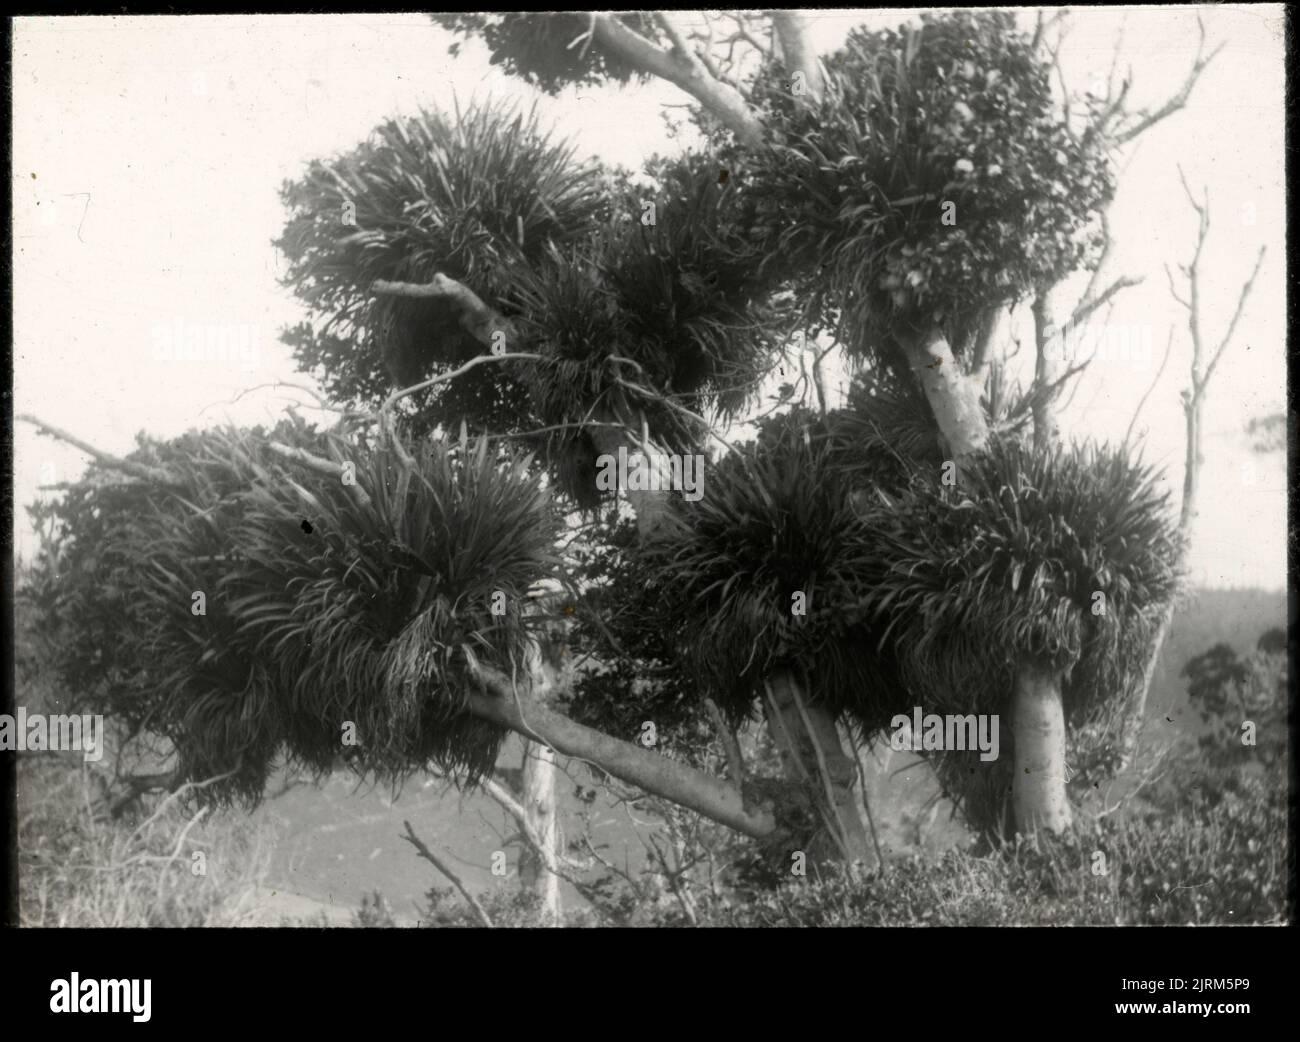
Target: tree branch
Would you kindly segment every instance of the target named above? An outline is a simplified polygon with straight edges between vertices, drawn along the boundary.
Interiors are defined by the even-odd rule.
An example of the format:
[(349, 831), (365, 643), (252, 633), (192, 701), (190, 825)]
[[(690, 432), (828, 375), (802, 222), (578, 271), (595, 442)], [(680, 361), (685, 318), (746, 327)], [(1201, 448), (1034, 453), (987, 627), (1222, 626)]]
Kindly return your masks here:
[(438, 858), (414, 832), (409, 821), (403, 821), (407, 834), (401, 837), (413, 845), (419, 856), (433, 864), (436, 869), (449, 880), (467, 901), (485, 927), (492, 928), (494, 924), (476, 897), (467, 889), (462, 881), (445, 862)]
[[(344, 472), (343, 465), (314, 455), (300, 448), (290, 446), (277, 442), (270, 442), (267, 447), (271, 451), (284, 458), (298, 463), (317, 473), (342, 480)], [(358, 484), (343, 484), (355, 501), (363, 508), (367, 509), (372, 506), (372, 501), (364, 489)]]
[(1131, 419), (1122, 443), (1122, 447), (1126, 448), (1137, 421), (1147, 400), (1157, 385), (1166, 367), (1170, 357), (1173, 344), (1173, 327), (1171, 326), (1168, 333), (1166, 347), (1162, 361), (1153, 380), (1140, 400)]
[(768, 809), (746, 810), (740, 791), (711, 775), (638, 746), (604, 734), (570, 720), (546, 706), (520, 696), (509, 678), (471, 658), (470, 669), (486, 689), (481, 692), (469, 691), (466, 695), (469, 712), (551, 746), (562, 754), (583, 759), (611, 775), (753, 837), (768, 838), (776, 831), (776, 822)]
[(102, 451), (65, 431), (46, 422), (31, 414), (23, 413), (15, 416), (15, 420), (28, 423), (36, 427), (43, 433), (71, 445), (92, 457), (104, 466), (121, 471), (151, 483), (172, 487), (178, 487), (170, 474), (164, 470), (147, 466), (138, 462), (124, 459)]
[(493, 332), (505, 332), (508, 339), (513, 339), (513, 329), (510, 323), (466, 286), (439, 272), (427, 284), (377, 280), (372, 285), (372, 292), (382, 295), (398, 296), (415, 299), (433, 299), (450, 301), (460, 309), (460, 324), (475, 339), (486, 346), (493, 346)]
[(1141, 284), (1144, 280), (1144, 276), (1120, 276), (1109, 287), (1096, 297), (1091, 299), (1083, 299), (1076, 307), (1069, 320), (1071, 325), (1077, 325), (1121, 291)]
[(1122, 145), (1143, 133), (1156, 124), (1185, 107), (1202, 72), (1224, 47), (1222, 43), (1206, 56), (1204, 49), (1206, 36), (1203, 22), (1198, 14), (1199, 39), (1197, 52), (1192, 66), (1180, 89), (1155, 111), (1143, 110), (1132, 117), (1138, 121), (1127, 128), (1117, 127), (1112, 138), (1117, 145)]
[(1241, 288), (1236, 308), (1226, 331), (1209, 364), (1206, 368), (1202, 382), (1203, 387), (1208, 384), (1225, 350), (1228, 346), (1255, 283), (1264, 259), (1266, 248), (1261, 246), (1252, 273)]
[(755, 146), (763, 142), (765, 135), (763, 126), (743, 96), (733, 87), (712, 77), (696, 56), (686, 47), (676, 48), (674, 54), (665, 51), (630, 28), (612, 14), (596, 15), (593, 31), (601, 44), (641, 70), (671, 82), (696, 99), (733, 131), (744, 144)]
[[(1179, 519), (1179, 565), (1186, 561), (1195, 524), (1202, 462), (1202, 412), (1205, 395), (1212, 375), (1234, 334), (1245, 305), (1261, 268), (1265, 251), (1261, 248), (1251, 274), (1242, 287), (1232, 319), (1208, 366), (1204, 366), (1205, 348), (1202, 332), (1199, 264), (1210, 230), (1210, 212), (1207, 192), (1198, 200), (1179, 168), (1179, 172), (1188, 200), (1198, 217), (1197, 239), (1191, 261), (1181, 267), (1188, 281), (1188, 300), (1177, 297), (1170, 274), (1171, 292), (1187, 309), (1192, 348), (1189, 386), (1182, 394), (1186, 433), (1183, 495)], [(1133, 759), (1145, 720), (1145, 709), (1158, 658), (1172, 623), (1174, 604), (1172, 599), (1162, 612), (1138, 689), (1122, 726), (1120, 748), (1120, 770), (1126, 769)]]

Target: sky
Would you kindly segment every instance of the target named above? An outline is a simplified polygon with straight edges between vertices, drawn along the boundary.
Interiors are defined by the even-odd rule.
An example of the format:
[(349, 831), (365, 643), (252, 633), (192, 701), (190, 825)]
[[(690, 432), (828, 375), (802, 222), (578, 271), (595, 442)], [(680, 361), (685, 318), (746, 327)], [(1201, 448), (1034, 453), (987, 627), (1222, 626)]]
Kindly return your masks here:
[[(304, 314), (278, 280), (283, 264), (272, 244), (285, 222), (277, 190), (312, 160), (352, 148), (388, 116), (501, 96), (533, 104), (586, 154), (636, 169), (648, 154), (677, 150), (663, 113), (680, 118), (686, 97), (668, 83), (568, 89), (555, 99), (540, 95), (491, 66), (481, 45), (468, 42), (454, 60), (446, 54), (451, 37), (421, 15), (333, 15), (19, 18), (13, 24), (14, 412), (30, 412), (110, 453), (127, 453), (139, 431), (163, 437), (226, 420), (244, 425), (274, 420), (295, 392), (258, 385), (303, 380), (277, 334)], [(1146, 460), (1165, 466), (1174, 505), (1182, 484), (1183, 422), (1179, 393), (1187, 384), (1190, 350), (1184, 315), (1170, 296), (1163, 266), (1188, 259), (1197, 222), (1180, 189), (1179, 165), (1193, 188), (1208, 190), (1213, 221), (1202, 267), (1206, 336), (1217, 343), (1261, 245), (1268, 251), (1251, 299), (1206, 400), (1203, 493), (1190, 565), (1196, 585), (1286, 587), (1285, 459), (1253, 453), (1243, 427), (1251, 418), (1285, 410), (1285, 229), (1283, 147), (1283, 13), (1280, 4), (1248, 7), (1077, 8), (1061, 56), (1066, 83), (1086, 86), (1108, 69), (1117, 40), (1137, 108), (1175, 92), (1196, 52), (1198, 12), (1212, 46), (1224, 44), (1187, 106), (1130, 148), (1110, 222), (1116, 239), (1112, 271), (1145, 279), (1119, 297), (1104, 329), (1112, 348), (1096, 354), (1063, 416), (1066, 435), (1120, 441), (1144, 392), (1151, 391), (1133, 437)], [(22, 506), (38, 497), (38, 484), (73, 480), (86, 465), (85, 455), (19, 424), (14, 431), (15, 550), (28, 557), (35, 546)], [(815, 44), (826, 53), (854, 26), (894, 27), (915, 11), (810, 12)], [(201, 361), (168, 357), (168, 338), (197, 326), (232, 346), (227, 357)], [(999, 332), (1033, 349), (1025, 308)], [(1175, 334), (1169, 366), (1152, 386), (1171, 325)]]

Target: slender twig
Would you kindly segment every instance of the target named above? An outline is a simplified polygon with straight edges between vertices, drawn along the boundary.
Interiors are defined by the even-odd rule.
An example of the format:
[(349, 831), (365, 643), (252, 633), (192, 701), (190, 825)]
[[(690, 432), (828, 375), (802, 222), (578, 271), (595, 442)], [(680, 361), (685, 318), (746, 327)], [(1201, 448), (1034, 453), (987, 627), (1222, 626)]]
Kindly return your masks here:
[(1084, 298), (1076, 307), (1069, 320), (1071, 325), (1077, 325), (1099, 308), (1124, 289), (1139, 285), (1145, 280), (1143, 276), (1120, 276), (1106, 290), (1096, 297), (1091, 299)]
[(883, 872), (885, 864), (881, 847), (879, 841), (873, 814), (870, 807), (867, 789), (867, 779), (858, 744), (851, 728), (847, 728), (851, 748), (858, 771), (860, 781), (862, 801), (877, 858), (878, 869)]
[(1173, 327), (1171, 326), (1168, 333), (1166, 347), (1162, 361), (1154, 378), (1140, 400), (1130, 421), (1121, 445), (1121, 449), (1126, 449), (1135, 426), (1145, 404), (1151, 394), (1158, 383), (1166, 367), (1170, 357), (1173, 344)]
[(544, 357), (536, 353), (520, 352), (508, 352), (499, 355), (493, 354), (477, 355), (456, 369), (430, 378), (419, 383), (397, 390), (390, 394), (381, 407), (381, 414), (389, 413), (393, 405), (402, 398), (451, 380), (484, 363), (524, 360), (539, 361)]
[(419, 856), (433, 864), (436, 869), (449, 880), (468, 902), (485, 927), (492, 928), (494, 924), (477, 898), (467, 889), (462, 881), (448, 865), (434, 854), (422, 840), (415, 834), (409, 821), (403, 821), (407, 834), (401, 837), (413, 845)]
[(316, 402), (316, 408), (341, 414), (345, 416), (363, 418), (374, 418), (374, 413), (352, 410), (329, 403), (319, 392), (305, 385), (289, 381), (278, 380), (260, 384), (240, 390), (229, 401), (209, 403), (200, 410), (200, 414), (219, 404), (232, 405), (238, 402), (247, 395), (261, 390), (286, 388), (301, 391), (312, 397)]
[(1180, 89), (1155, 111), (1143, 110), (1135, 116), (1137, 122), (1130, 127), (1119, 129), (1114, 138), (1117, 144), (1123, 144), (1131, 140), (1166, 118), (1184, 108), (1201, 73), (1226, 45), (1221, 44), (1208, 54), (1204, 54), (1206, 34), (1203, 21), (1198, 14), (1197, 20), (1199, 33), (1198, 49), (1193, 64)]

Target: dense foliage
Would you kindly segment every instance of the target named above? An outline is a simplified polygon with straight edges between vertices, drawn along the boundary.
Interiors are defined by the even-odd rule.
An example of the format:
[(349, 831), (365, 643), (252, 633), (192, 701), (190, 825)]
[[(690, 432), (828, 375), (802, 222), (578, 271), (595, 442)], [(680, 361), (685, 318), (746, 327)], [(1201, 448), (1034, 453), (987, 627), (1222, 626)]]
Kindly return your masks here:
[[(170, 487), (81, 485), (60, 505), (65, 561), (45, 563), (49, 614), (70, 630), (68, 680), (77, 691), (174, 740), (189, 778), (233, 771), (231, 790), (255, 796), (279, 745), (321, 769), (333, 763), (345, 721), (358, 727), (357, 766), (393, 775), (434, 760), (473, 775), (490, 767), (500, 733), (463, 712), (463, 649), (511, 671), (527, 637), (517, 604), (530, 583), (557, 573), (555, 544), (573, 504), (595, 515), (596, 426), (618, 425), (676, 451), (700, 451), (708, 420), (741, 416), (799, 321), (806, 335), (829, 328), (868, 368), (844, 408), (823, 416), (792, 409), (765, 426), (755, 442), (708, 465), (703, 500), (672, 499), (667, 538), (645, 547), (614, 531), (586, 563), (581, 640), (599, 661), (574, 702), (594, 719), (636, 716), (649, 701), (688, 727), (708, 695), (735, 721), (751, 713), (764, 676), (786, 668), (805, 678), (810, 696), (872, 735), (900, 711), (1005, 713), (1016, 663), (1038, 659), (1062, 671), (1071, 724), (1098, 724), (1131, 690), (1156, 617), (1175, 589), (1177, 545), (1152, 473), (1114, 451), (1075, 447), (1037, 451), (1006, 433), (946, 484), (936, 424), (911, 375), (892, 372), (876, 350), (906, 326), (941, 323), (960, 349), (978, 314), (1094, 259), (1094, 219), (1114, 187), (1102, 144), (1070, 135), (1052, 104), (1047, 66), (1006, 13), (957, 13), (926, 19), (917, 31), (856, 32), (826, 63), (830, 84), (820, 108), (803, 109), (774, 70), (755, 87), (771, 143), (648, 162), (642, 181), (580, 161), (529, 115), (490, 105), (387, 121), (363, 144), (284, 185), (286, 281), (311, 318), (285, 335), (299, 363), (347, 405), (371, 405), (392, 388), (456, 367), (487, 350), (448, 301), (375, 294), (376, 280), (429, 283), (437, 273), (463, 283), (494, 313), (509, 350), (537, 357), (481, 366), (405, 402), (399, 432), (412, 453), (348, 427), (322, 434), (289, 423), (272, 436), (327, 460), (352, 463), (367, 495), (276, 456), (263, 432), (220, 431), (141, 446), (135, 456), (168, 472)], [(555, 48), (582, 33), (583, 16), (453, 16), (454, 28), (484, 33), (492, 53), (543, 87), (621, 74), (596, 48), (565, 58)], [(1005, 790), (1005, 763), (992, 769), (943, 761), (944, 776), (979, 824), (993, 820)], [(475, 447), (419, 437), (464, 425), (482, 436)], [(493, 591), (509, 595), (506, 617), (487, 613)], [(207, 592), (207, 616), (190, 613), (190, 591)], [(943, 223), (943, 202), (956, 203), (957, 224)], [(541, 492), (543, 465), (559, 502)]]
[[(327, 771), (342, 759), (359, 771), (395, 778), (433, 761), (472, 777), (493, 767), (503, 731), (464, 711), (466, 650), (510, 675), (521, 670), (529, 633), (521, 608), (529, 586), (555, 570), (556, 519), (525, 458), (499, 457), (486, 443), (427, 441), (416, 446), (414, 466), (361, 438), (285, 423), (272, 434), (218, 430), (143, 446), (134, 456), (166, 468), (171, 484), (83, 490), (65, 503), (57, 570), (44, 558), (33, 577), (35, 605), (63, 626), (70, 653), (62, 680), (95, 710), (172, 741), (182, 781), (225, 776), (207, 794), (258, 799), (280, 749), (311, 767)], [(273, 440), (355, 469), (355, 484), (307, 470), (270, 449)]]
[[(545, 12), (510, 14), (455, 13), (432, 16), (439, 22), (463, 37), (482, 41), (487, 47), (493, 64), (550, 94), (570, 85), (594, 85), (611, 81), (625, 83), (644, 74), (618, 56), (592, 44), (590, 17), (579, 13)], [(643, 36), (656, 40), (658, 34), (653, 17), (647, 13), (619, 14), (618, 19)], [(459, 53), (460, 44), (457, 40), (448, 50), (454, 56)]]
[(923, 16), (918, 30), (853, 31), (844, 47), (826, 59), (829, 82), (821, 106), (807, 109), (775, 72), (756, 80), (767, 123), (777, 128), (777, 142), (746, 157), (745, 173), (755, 205), (754, 228), (770, 264), (792, 273), (809, 322), (834, 326), (843, 342), (856, 349), (873, 348), (900, 328), (941, 323), (960, 347), (980, 310), (1011, 301), (1097, 260), (1100, 211), (1113, 194), (1114, 182), (1104, 142), (1071, 134), (1052, 100), (1048, 66), (1006, 12), (955, 12)]

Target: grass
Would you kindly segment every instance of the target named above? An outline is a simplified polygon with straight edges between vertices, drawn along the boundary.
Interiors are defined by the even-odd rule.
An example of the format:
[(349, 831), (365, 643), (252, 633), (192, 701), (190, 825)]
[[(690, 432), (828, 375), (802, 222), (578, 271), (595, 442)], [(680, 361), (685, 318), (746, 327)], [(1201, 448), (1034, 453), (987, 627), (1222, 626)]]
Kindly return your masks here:
[(73, 754), (20, 754), (18, 769), (19, 808), (18, 845), (20, 860), (20, 925), (34, 927), (180, 927), (249, 925), (256, 910), (258, 889), (265, 880), (270, 864), (271, 841), (266, 829), (256, 829), (241, 817), (214, 816), (185, 807), (185, 791), (157, 800), (134, 820), (111, 818), (98, 773)]

